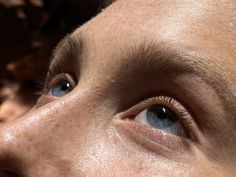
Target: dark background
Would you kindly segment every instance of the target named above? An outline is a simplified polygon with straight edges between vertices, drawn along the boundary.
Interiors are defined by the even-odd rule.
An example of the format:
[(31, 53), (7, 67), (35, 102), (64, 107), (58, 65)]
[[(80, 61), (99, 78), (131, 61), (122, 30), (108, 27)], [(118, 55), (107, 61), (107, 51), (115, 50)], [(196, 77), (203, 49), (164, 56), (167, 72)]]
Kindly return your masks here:
[(15, 118), (27, 112), (35, 103), (39, 95), (37, 93), (40, 89), (39, 85), (43, 82), (52, 50), (61, 38), (96, 15), (99, 11), (102, 2), (98, 0), (0, 0), (0, 82), (0, 122)]

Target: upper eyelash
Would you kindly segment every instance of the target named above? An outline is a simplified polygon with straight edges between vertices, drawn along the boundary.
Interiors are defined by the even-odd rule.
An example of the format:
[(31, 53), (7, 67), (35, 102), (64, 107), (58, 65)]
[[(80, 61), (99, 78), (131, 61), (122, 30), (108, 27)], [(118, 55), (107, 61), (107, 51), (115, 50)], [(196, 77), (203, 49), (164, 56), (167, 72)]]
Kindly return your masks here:
[[(185, 107), (178, 101), (172, 97), (168, 96), (160, 95), (161, 96), (157, 96), (149, 98), (137, 105), (139, 107), (138, 109), (139, 111), (136, 110), (135, 113), (136, 111), (135, 115), (133, 112), (132, 117), (134, 117), (139, 113), (145, 109), (150, 108), (148, 107), (153, 106), (159, 104), (168, 108), (172, 110), (176, 115), (180, 123), (185, 129), (187, 133), (192, 140), (196, 140), (195, 139), (194, 135), (193, 137), (191, 132), (192, 126), (192, 121), (190, 118), (191, 115)], [(177, 106), (181, 106), (181, 108), (177, 108)], [(135, 107), (137, 108), (136, 105)], [(182, 108), (184, 109), (181, 109)]]
[[(164, 106), (165, 106), (169, 108), (170, 109), (177, 106), (175, 105), (177, 104), (181, 104), (177, 102), (174, 98), (167, 96), (158, 96), (156, 97), (152, 97), (142, 102), (141, 104), (146, 105), (150, 105), (161, 104), (160, 102), (164, 103), (162, 102), (168, 103), (163, 105)], [(177, 112), (180, 113), (181, 113), (181, 111)]]
[[(161, 102), (159, 101), (163, 101), (169, 104), (167, 105), (162, 105), (165, 106), (170, 109), (174, 109), (174, 111), (175, 115), (177, 111), (177, 115), (178, 117), (180, 116), (184, 118), (188, 112), (187, 112), (188, 110), (180, 103), (172, 97), (166, 96), (160, 96), (156, 97), (150, 98), (151, 101), (154, 101), (155, 104), (155, 101), (158, 105), (158, 101)], [(181, 105), (182, 108), (184, 108), (184, 110), (180, 110), (179, 108), (175, 108), (179, 105)]]
[[(73, 87), (73, 89), (77, 85), (77, 80), (75, 79), (75, 77), (73, 77), (73, 74), (70, 74), (70, 73), (59, 73), (59, 74), (56, 74), (56, 75), (52, 73), (50, 73), (53, 74), (53, 75), (51, 75), (50, 74), (48, 75), (48, 80), (46, 82), (44, 87), (43, 90), (42, 90), (43, 94), (47, 94), (50, 90), (52, 87), (53, 86), (58, 83), (59, 81), (66, 81), (66, 82), (70, 82)], [(53, 75), (55, 75), (54, 77)]]
[[(174, 111), (176, 115), (176, 111), (177, 112), (177, 116), (179, 121), (180, 121), (180, 123), (186, 130), (189, 135), (189, 137), (193, 140), (195, 140), (195, 138), (192, 134), (191, 132), (192, 126), (193, 121), (192, 120), (190, 117), (191, 117), (191, 114), (187, 108), (181, 103), (173, 98), (169, 97), (164, 97), (166, 101), (168, 101), (171, 105), (172, 107), (173, 105), (172, 110), (174, 107), (175, 111)], [(180, 109), (176, 108), (178, 103), (179, 106), (180, 104), (183, 109)]]

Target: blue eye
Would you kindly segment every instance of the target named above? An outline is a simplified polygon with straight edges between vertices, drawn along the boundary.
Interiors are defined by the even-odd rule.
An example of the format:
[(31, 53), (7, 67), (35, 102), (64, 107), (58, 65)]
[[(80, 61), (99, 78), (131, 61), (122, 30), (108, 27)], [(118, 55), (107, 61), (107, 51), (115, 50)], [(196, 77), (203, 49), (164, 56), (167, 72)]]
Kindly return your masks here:
[(166, 108), (162, 106), (157, 106), (159, 105), (155, 106), (154, 106), (148, 109), (147, 108), (146, 114), (147, 118), (146, 118), (148, 123), (154, 127), (156, 128), (163, 129), (168, 128), (168, 127), (173, 125), (178, 121), (175, 114), (173, 112)]
[(51, 96), (60, 97), (61, 97), (67, 94), (73, 89), (70, 83), (71, 82), (65, 81), (67, 80), (63, 80), (59, 82), (52, 86), (49, 93)]
[(146, 125), (163, 131), (169, 133), (179, 136), (183, 137), (187, 137), (187, 134), (185, 130), (180, 123), (175, 113), (168, 108), (164, 106), (160, 105), (156, 105), (142, 111), (137, 115), (135, 116), (135, 120), (141, 123)]

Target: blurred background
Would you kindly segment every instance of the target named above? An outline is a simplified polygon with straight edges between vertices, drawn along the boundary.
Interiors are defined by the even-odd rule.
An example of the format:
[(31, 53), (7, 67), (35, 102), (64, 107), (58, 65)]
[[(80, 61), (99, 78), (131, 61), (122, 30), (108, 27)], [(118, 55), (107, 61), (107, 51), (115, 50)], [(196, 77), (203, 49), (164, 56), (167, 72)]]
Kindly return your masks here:
[(76, 28), (90, 19), (98, 13), (101, 6), (101, 1), (97, 0), (0, 0), (0, 84), (0, 123), (14, 119), (22, 115), (33, 107), (39, 95), (35, 93), (40, 92), (39, 83), (43, 81), (51, 54), (53, 49), (59, 40), (68, 33), (72, 32)]

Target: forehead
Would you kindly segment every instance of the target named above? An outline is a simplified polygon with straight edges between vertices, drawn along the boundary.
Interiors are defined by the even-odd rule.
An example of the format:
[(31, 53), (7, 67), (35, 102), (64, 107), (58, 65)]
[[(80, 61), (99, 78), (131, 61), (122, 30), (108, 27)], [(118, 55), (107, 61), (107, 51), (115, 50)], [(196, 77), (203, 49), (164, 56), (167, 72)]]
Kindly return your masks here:
[[(235, 58), (236, 54), (235, 37), (235, 16), (236, 16), (234, 3), (230, 1), (190, 0), (167, 0), (163, 1), (149, 0), (118, 0), (93, 19), (74, 32), (69, 38), (72, 44), (67, 46), (66, 42), (62, 43), (67, 52), (60, 52), (68, 54), (64, 56), (55, 55), (60, 59), (54, 59), (54, 61), (64, 61), (69, 69), (73, 68), (72, 60), (79, 60), (79, 67), (80, 91), (84, 87), (99, 88), (101, 93), (104, 94), (111, 92), (112, 88), (125, 87), (121, 90), (127, 92), (127, 85), (136, 85), (129, 88), (137, 88), (146, 83), (153, 86), (153, 83), (160, 83), (161, 76), (165, 76), (172, 69), (179, 69), (173, 73), (177, 79), (187, 90), (192, 85), (192, 81), (187, 84), (181, 79), (177, 78), (187, 70), (191, 74), (196, 72), (202, 76), (217, 92), (219, 97), (223, 98), (224, 106), (228, 108), (235, 114), (236, 106), (235, 102), (236, 94), (236, 89), (235, 85), (236, 77), (236, 63)], [(204, 90), (198, 79), (193, 79), (195, 84), (188, 90), (192, 90), (197, 94), (199, 90)], [(206, 94), (202, 96), (202, 100), (206, 100), (207, 97), (216, 98), (208, 93), (215, 90), (205, 85)], [(136, 53), (132, 57), (128, 57), (127, 53), (132, 52), (133, 48)], [(164, 67), (164, 70), (160, 71), (163, 65), (173, 65), (173, 68)], [(214, 104), (210, 104), (208, 110), (213, 110)], [(51, 66), (55, 65), (61, 62), (54, 62)]]
[(164, 44), (171, 46), (179, 46), (194, 47), (217, 57), (218, 58), (231, 59), (235, 56), (236, 24), (236, 10), (235, 2), (231, 1), (222, 1), (198, 0), (158, 0), (135, 0), (131, 1), (127, 0), (118, 0), (110, 6), (102, 13), (74, 33), (75, 38), (81, 31), (85, 32), (85, 37), (89, 44), (98, 44), (101, 40), (103, 45), (97, 45), (95, 48), (102, 47), (98, 49), (101, 54), (104, 50), (109, 51), (110, 55), (116, 55), (116, 52), (120, 52), (114, 49), (125, 47), (131, 43), (137, 43), (145, 41), (151, 41), (155, 40), (157, 43)]
[[(236, 62), (235, 58), (236, 54), (236, 47), (235, 43), (236, 39), (236, 8), (234, 1), (225, 0), (221, 1), (205, 0), (139, 0), (117, 0), (110, 6), (96, 17), (74, 32), (71, 36), (75, 39), (83, 38), (84, 48), (84, 55), (83, 59), (86, 66), (86, 77), (91, 77), (96, 73), (101, 76), (105, 73), (110, 72), (115, 68), (118, 67), (121, 60), (129, 61), (129, 58), (121, 57), (133, 47), (143, 43), (147, 44), (154, 43), (159, 47), (170, 48), (180, 51), (187, 51), (196, 55), (202, 53), (202, 61), (206, 70), (213, 63), (219, 67), (219, 70), (229, 84), (229, 87), (233, 87), (236, 76)], [(214, 76), (213, 72), (209, 77)]]

